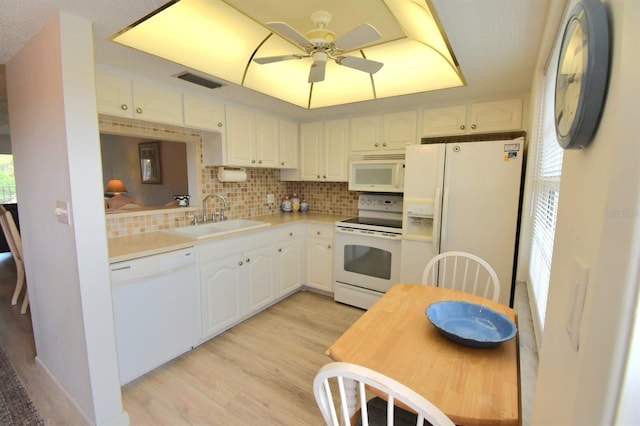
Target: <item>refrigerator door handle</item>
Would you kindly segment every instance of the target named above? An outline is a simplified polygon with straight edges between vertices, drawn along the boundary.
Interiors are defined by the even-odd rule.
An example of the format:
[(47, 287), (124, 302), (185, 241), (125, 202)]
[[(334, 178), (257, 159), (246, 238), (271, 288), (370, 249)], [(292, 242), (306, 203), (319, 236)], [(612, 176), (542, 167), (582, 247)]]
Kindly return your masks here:
[(435, 194), (435, 203), (433, 215), (433, 228), (432, 243), (434, 250), (434, 254), (439, 254), (440, 242), (441, 219), (442, 197), (442, 188), (437, 186)]
[(441, 228), (440, 233), (441, 238), (440, 239), (440, 246), (444, 245), (446, 241), (447, 233), (446, 234), (447, 228), (448, 208), (450, 192), (449, 188), (445, 188), (443, 193), (442, 210)]

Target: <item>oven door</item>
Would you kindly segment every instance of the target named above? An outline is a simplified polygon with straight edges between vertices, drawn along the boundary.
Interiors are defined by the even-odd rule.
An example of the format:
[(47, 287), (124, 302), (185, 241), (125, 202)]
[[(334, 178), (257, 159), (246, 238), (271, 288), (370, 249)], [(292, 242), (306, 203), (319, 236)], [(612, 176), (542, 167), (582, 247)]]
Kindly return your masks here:
[(396, 235), (351, 229), (337, 227), (335, 235), (334, 268), (334, 279), (338, 282), (384, 293), (392, 286), (399, 282), (400, 270), (401, 235)]

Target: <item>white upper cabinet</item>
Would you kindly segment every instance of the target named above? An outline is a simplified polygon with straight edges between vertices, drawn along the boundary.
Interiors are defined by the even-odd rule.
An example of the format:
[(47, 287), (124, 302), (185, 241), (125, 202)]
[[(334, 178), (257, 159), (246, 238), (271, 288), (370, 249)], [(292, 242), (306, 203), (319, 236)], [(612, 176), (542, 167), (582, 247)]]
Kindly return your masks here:
[(224, 104), (211, 97), (206, 97), (188, 93), (183, 93), (184, 119), (184, 124), (188, 127), (215, 131), (223, 134), (225, 130), (225, 115)]
[(351, 152), (384, 151), (403, 151), (407, 145), (418, 143), (417, 134), (417, 111), (407, 111), (387, 113), (380, 115), (375, 115), (356, 117), (351, 118), (350, 145)]
[(133, 102), (131, 80), (115, 74), (99, 71), (96, 72), (96, 84), (97, 106), (98, 112), (110, 115), (133, 118)]
[(423, 110), (422, 137), (457, 135), (471, 133), (483, 133), (514, 130), (520, 130), (522, 126), (522, 99), (518, 98), (508, 99), (434, 108)]
[(155, 122), (183, 126), (183, 114), (182, 93), (158, 85), (135, 81), (119, 75), (101, 71), (96, 72), (96, 88), (98, 112), (106, 114)]
[(322, 122), (304, 123), (300, 126), (300, 180), (307, 181), (347, 181), (348, 175), (348, 153), (349, 119), (339, 119)]
[(134, 117), (143, 120), (178, 125), (183, 125), (183, 116), (182, 93), (177, 91), (160, 86), (136, 81), (132, 81), (133, 95)]
[(298, 125), (296, 122), (285, 120), (280, 120), (279, 123), (280, 128), (279, 141), (280, 149), (279, 147), (280, 159), (280, 168), (297, 169), (299, 164), (299, 136)]
[(224, 137), (215, 138), (205, 137), (203, 141), (203, 164), (207, 166), (224, 166), (296, 169), (298, 165), (298, 126), (297, 122), (282, 119), (247, 108), (235, 105), (226, 105), (225, 112)]

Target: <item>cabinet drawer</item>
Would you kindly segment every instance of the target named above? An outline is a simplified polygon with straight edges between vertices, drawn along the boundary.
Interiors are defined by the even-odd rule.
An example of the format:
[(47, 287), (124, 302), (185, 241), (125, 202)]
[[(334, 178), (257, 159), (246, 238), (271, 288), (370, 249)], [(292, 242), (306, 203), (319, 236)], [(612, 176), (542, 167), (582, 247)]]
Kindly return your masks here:
[(276, 241), (284, 241), (299, 238), (303, 236), (303, 232), (300, 226), (289, 226), (289, 227), (277, 229), (275, 232)]
[(334, 238), (334, 228), (329, 226), (315, 225), (308, 225), (307, 230), (307, 237), (323, 238), (332, 239)]
[(236, 253), (242, 253), (248, 250), (260, 248), (274, 243), (273, 237), (273, 232), (258, 232), (253, 234), (236, 237), (230, 237), (207, 244), (198, 245), (198, 259), (200, 264), (218, 259)]

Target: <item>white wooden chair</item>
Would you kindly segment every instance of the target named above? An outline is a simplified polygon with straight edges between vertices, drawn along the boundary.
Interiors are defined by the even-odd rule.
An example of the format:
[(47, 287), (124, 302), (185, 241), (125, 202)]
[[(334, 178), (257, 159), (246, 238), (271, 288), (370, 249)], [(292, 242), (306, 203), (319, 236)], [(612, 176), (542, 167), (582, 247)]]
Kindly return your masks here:
[[(434, 426), (454, 426), (453, 422), (437, 407), (417, 393), (404, 385), (380, 373), (365, 367), (349, 363), (335, 362), (323, 366), (314, 379), (313, 386), (315, 398), (327, 426), (351, 425), (356, 419), (359, 410), (360, 424), (364, 426), (375, 425), (392, 425), (400, 423), (423, 426), (425, 421)], [(368, 401), (366, 389), (372, 388), (386, 395), (386, 402), (378, 396)], [(414, 411), (417, 415), (395, 406), (396, 402), (400, 403)], [(340, 403), (338, 411), (334, 402), (334, 395)], [(332, 387), (337, 390), (337, 395), (333, 394)]]
[(454, 289), (478, 295), (490, 299), (494, 301), (498, 301), (500, 290), (500, 284), (496, 273), (493, 269), (486, 261), (479, 257), (470, 253), (455, 251), (451, 251), (442, 253), (436, 256), (426, 265), (422, 277), (422, 284)]
[(25, 287), (25, 294), (21, 308), (21, 313), (25, 314), (29, 303), (28, 295), (25, 284), (25, 272), (24, 261), (21, 238), (18, 229), (11, 213), (0, 205), (0, 224), (16, 265), (17, 277), (15, 289), (12, 297), (11, 304), (16, 305), (20, 296), (23, 287)]

